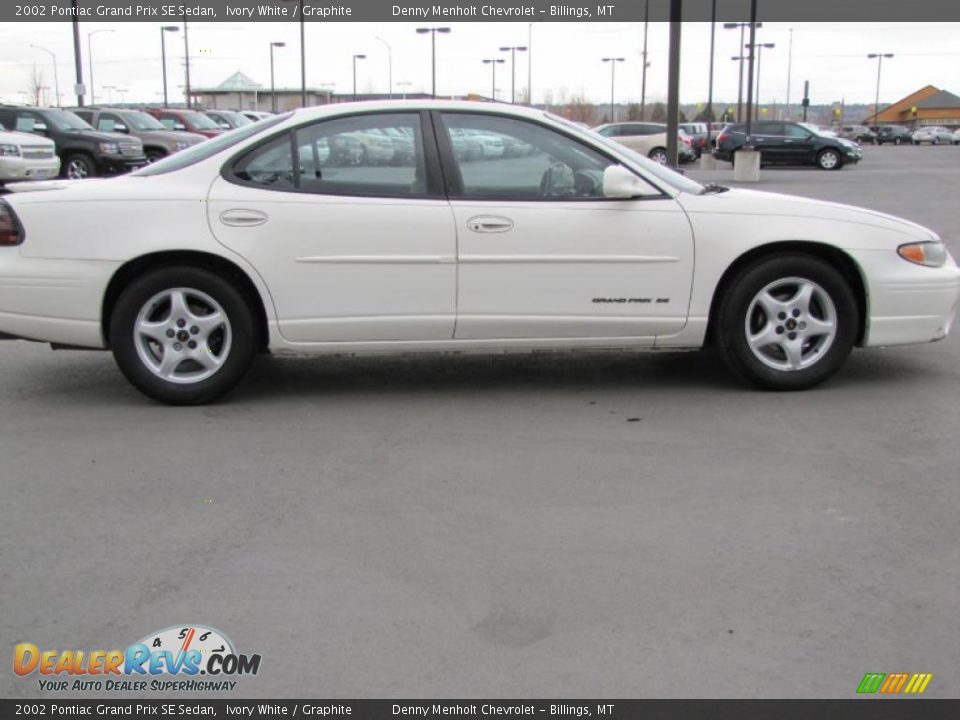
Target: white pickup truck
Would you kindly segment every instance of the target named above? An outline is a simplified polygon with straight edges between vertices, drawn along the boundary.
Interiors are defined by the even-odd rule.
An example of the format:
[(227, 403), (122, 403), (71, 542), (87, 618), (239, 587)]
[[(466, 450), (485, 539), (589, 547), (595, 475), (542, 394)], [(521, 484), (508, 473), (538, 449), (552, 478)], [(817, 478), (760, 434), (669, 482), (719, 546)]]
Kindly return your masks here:
[(6, 131), (0, 124), (0, 187), (9, 182), (28, 180), (42, 180), (58, 176), (60, 169), (60, 160), (56, 153), (54, 141), (26, 133)]

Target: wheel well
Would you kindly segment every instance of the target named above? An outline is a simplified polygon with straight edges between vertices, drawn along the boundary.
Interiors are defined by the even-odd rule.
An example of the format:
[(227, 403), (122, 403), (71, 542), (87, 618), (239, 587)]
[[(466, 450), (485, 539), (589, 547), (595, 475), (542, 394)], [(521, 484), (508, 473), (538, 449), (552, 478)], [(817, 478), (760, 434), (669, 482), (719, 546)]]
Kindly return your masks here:
[(261, 351), (267, 347), (268, 333), (266, 311), (260, 294), (246, 272), (232, 262), (222, 257), (208, 253), (193, 251), (165, 251), (146, 255), (133, 259), (122, 266), (115, 272), (106, 289), (102, 309), (102, 330), (105, 342), (108, 347), (110, 343), (109, 332), (111, 317), (118, 299), (126, 287), (142, 274), (165, 266), (184, 265), (205, 269), (215, 273), (234, 284), (243, 294), (247, 300), (259, 325), (261, 344)]
[(169, 154), (168, 150), (161, 146), (155, 146), (149, 145), (151, 146), (144, 146), (144, 153), (153, 152), (157, 152), (162, 154), (165, 156)]
[(785, 253), (796, 253), (805, 254), (827, 262), (841, 273), (847, 280), (854, 294), (858, 306), (859, 322), (856, 343), (860, 344), (864, 337), (866, 326), (867, 297), (866, 290), (861, 272), (853, 259), (840, 249), (820, 243), (805, 241), (782, 241), (761, 246), (748, 251), (736, 259), (726, 270), (717, 285), (711, 303), (707, 333), (707, 343), (712, 343), (720, 302), (732, 282), (743, 268), (765, 258)]

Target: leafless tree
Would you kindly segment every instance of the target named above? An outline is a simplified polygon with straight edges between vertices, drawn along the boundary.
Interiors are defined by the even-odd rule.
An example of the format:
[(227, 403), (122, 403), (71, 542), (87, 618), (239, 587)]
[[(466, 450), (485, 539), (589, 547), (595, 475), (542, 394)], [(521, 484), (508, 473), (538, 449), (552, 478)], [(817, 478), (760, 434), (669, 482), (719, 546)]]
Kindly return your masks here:
[(41, 106), (42, 93), (45, 86), (45, 82), (43, 72), (35, 65), (33, 65), (28, 78), (28, 89), (29, 95), (35, 106)]

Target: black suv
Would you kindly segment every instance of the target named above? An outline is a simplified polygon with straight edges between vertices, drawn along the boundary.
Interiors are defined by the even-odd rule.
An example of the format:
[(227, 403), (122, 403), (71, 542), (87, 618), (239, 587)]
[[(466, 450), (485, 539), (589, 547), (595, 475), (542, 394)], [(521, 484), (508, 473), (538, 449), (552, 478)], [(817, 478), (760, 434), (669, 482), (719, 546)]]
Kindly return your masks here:
[[(761, 164), (815, 165), (823, 169), (836, 169), (848, 163), (857, 163), (862, 157), (862, 148), (848, 140), (819, 134), (797, 123), (773, 121), (760, 121), (752, 124), (750, 140), (754, 148), (761, 152)], [(716, 148), (713, 153), (717, 159), (733, 162), (734, 154), (747, 143), (746, 124), (734, 124), (725, 128), (717, 138)]]
[(73, 179), (119, 174), (145, 165), (147, 161), (141, 140), (116, 133), (98, 131), (72, 112), (55, 108), (0, 105), (0, 124), (13, 129), (46, 137), (55, 143), (57, 153), (61, 160), (61, 176)]
[(898, 125), (885, 125), (877, 128), (875, 142), (881, 145), (885, 143), (892, 143), (898, 145), (903, 143), (910, 144), (912, 141), (912, 133), (907, 127)]

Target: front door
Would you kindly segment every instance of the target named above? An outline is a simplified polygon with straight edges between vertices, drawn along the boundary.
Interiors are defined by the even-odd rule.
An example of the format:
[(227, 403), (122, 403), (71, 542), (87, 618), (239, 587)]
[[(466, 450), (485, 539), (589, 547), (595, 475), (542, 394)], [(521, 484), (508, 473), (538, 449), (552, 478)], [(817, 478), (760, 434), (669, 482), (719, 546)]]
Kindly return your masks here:
[[(693, 241), (689, 221), (677, 202), (650, 184), (647, 196), (630, 200), (605, 199), (602, 194), (602, 171), (614, 161), (554, 127), (513, 118), (465, 112), (436, 114), (439, 141), (457, 230), (459, 275), (456, 339), (537, 338), (652, 338), (677, 332), (686, 324), (693, 268)], [(460, 129), (503, 137), (509, 152), (498, 158), (471, 161), (454, 155), (449, 144), (450, 133)]]

